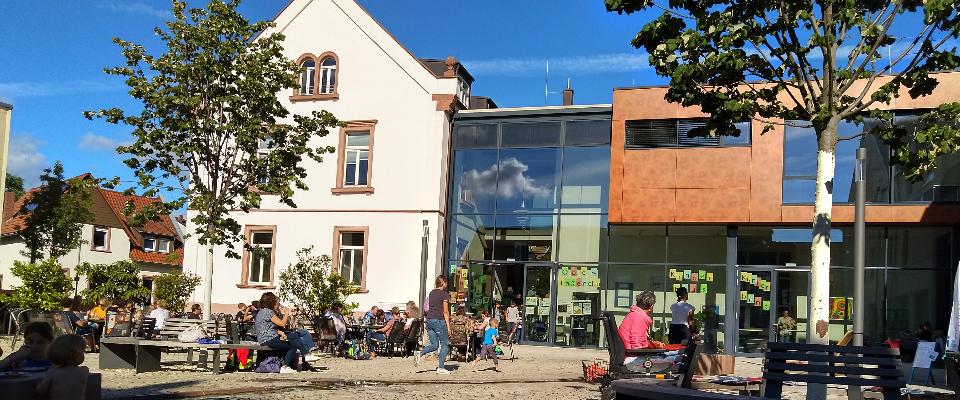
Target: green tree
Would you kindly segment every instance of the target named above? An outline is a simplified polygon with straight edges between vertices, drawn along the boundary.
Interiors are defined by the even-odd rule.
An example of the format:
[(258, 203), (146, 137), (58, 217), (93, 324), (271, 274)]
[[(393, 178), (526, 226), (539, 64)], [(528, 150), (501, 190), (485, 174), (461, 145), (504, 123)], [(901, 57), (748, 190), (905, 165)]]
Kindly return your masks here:
[(9, 305), (36, 309), (44, 311), (57, 311), (62, 309), (61, 302), (64, 298), (69, 296), (74, 286), (73, 280), (63, 272), (61, 265), (54, 259), (50, 258), (39, 263), (26, 263), (15, 260), (11, 271), (13, 275), (20, 279), (22, 283), (18, 286), (13, 287), (13, 293), (3, 298), (3, 302)]
[(733, 123), (755, 119), (764, 124), (764, 133), (787, 121), (801, 121), (803, 127), (812, 127), (817, 139), (817, 166), (812, 244), (810, 320), (813, 328), (808, 340), (813, 343), (828, 343), (830, 242), (836, 146), (839, 140), (854, 139), (837, 136), (841, 121), (860, 122), (867, 116), (878, 119), (879, 128), (863, 134), (877, 135), (893, 148), (892, 161), (903, 166), (909, 179), (917, 179), (935, 167), (939, 156), (956, 151), (960, 145), (960, 130), (948, 123), (960, 117), (960, 103), (941, 104), (921, 117), (923, 128), (912, 130), (895, 128), (891, 111), (878, 110), (899, 96), (922, 97), (932, 93), (941, 79), (935, 72), (955, 70), (960, 64), (955, 46), (960, 29), (959, 0), (906, 1), (670, 0), (663, 5), (651, 0), (604, 0), (608, 10), (627, 14), (648, 9), (661, 15), (645, 24), (631, 44), (646, 51), (657, 74), (670, 78), (665, 99), (688, 107), (697, 106), (709, 117), (706, 128), (691, 133), (695, 135), (738, 135)]
[(81, 178), (67, 180), (63, 177), (63, 165), (58, 160), (53, 167), (46, 169), (40, 178), (42, 182), (38, 190), (31, 193), (19, 212), (26, 215), (24, 226), (17, 234), (23, 238), (26, 249), (23, 253), (33, 263), (45, 256), (56, 259), (79, 247), (82, 242), (82, 225), (93, 218), (93, 214), (89, 211), (90, 201), (90, 188), (97, 183), (93, 179)]
[(341, 276), (331, 268), (331, 258), (326, 255), (313, 255), (313, 246), (297, 251), (298, 262), (289, 265), (279, 276), (279, 297), (284, 301), (288, 302), (299, 312), (312, 320), (336, 303), (344, 304), (344, 314), (351, 312), (357, 307), (357, 303), (346, 303), (347, 298), (351, 295), (359, 292), (359, 287), (350, 284), (347, 278)]
[(154, 290), (154, 298), (158, 301), (163, 301), (168, 309), (174, 311), (182, 311), (185, 307), (186, 301), (194, 291), (201, 281), (200, 277), (189, 272), (183, 273), (178, 271), (173, 273), (160, 275), (153, 278)]
[(277, 98), (297, 87), (300, 68), (284, 55), (281, 43), (285, 36), (274, 30), (271, 22), (250, 22), (236, 10), (239, 0), (211, 0), (205, 9), (187, 9), (184, 1), (173, 1), (173, 20), (166, 23), (166, 29), (155, 28), (155, 33), (164, 44), (165, 53), (153, 56), (141, 45), (116, 38), (126, 60), (123, 66), (106, 69), (108, 74), (124, 77), (131, 96), (141, 103), (133, 113), (113, 108), (84, 113), (89, 118), (104, 118), (107, 122), (131, 127), (135, 142), (117, 149), (130, 157), (125, 162), (135, 173), (146, 196), (157, 197), (165, 192), (175, 197), (172, 201), (156, 204), (138, 212), (135, 219), (156, 218), (187, 205), (196, 212), (191, 219), (199, 243), (206, 246), (205, 295), (205, 314), (210, 313), (214, 251), (215, 245), (225, 245), (229, 257), (240, 258), (233, 243), (245, 243), (239, 224), (229, 214), (235, 210), (246, 212), (261, 205), (261, 193), (272, 193), (280, 201), (291, 206), (294, 189), (307, 190), (304, 158), (320, 161), (323, 154), (333, 151), (333, 147), (313, 147), (309, 141), (328, 135), (328, 128), (339, 124), (330, 112), (314, 112), (310, 116), (292, 115)]
[(123, 260), (108, 264), (97, 264), (83, 263), (76, 268), (78, 274), (87, 277), (88, 287), (80, 292), (87, 304), (93, 304), (103, 298), (114, 300), (123, 300), (135, 303), (143, 303), (149, 299), (150, 291), (144, 286), (140, 275), (141, 270), (132, 260)]
[(13, 192), (16, 198), (22, 197), (25, 192), (24, 183), (23, 178), (18, 176), (7, 173), (5, 177), (5, 191)]

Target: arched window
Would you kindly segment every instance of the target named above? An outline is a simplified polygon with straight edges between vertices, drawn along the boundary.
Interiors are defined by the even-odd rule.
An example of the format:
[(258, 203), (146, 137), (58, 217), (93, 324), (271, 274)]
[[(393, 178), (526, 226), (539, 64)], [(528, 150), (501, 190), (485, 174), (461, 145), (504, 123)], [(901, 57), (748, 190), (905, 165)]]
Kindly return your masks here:
[(316, 64), (314, 59), (308, 58), (300, 63), (301, 70), (299, 94), (304, 95), (311, 95), (315, 94), (316, 86)]
[(321, 60), (320, 73), (320, 87), (319, 94), (331, 94), (335, 93), (336, 82), (337, 78), (337, 60), (333, 57), (327, 57)]

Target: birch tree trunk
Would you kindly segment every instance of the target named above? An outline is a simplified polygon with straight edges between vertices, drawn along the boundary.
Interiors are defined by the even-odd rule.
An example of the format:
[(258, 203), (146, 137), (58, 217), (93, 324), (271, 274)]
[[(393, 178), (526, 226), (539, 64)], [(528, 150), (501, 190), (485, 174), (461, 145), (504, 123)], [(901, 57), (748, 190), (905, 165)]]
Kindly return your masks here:
[(212, 319), (212, 300), (213, 278), (214, 247), (211, 241), (207, 243), (206, 250), (206, 262), (204, 278), (206, 281), (204, 297), (204, 306), (203, 311), (204, 315), (204, 319)]
[(837, 130), (839, 122), (832, 119), (818, 137), (817, 171), (814, 209), (813, 232), (811, 247), (811, 283), (810, 306), (808, 322), (812, 328), (808, 338), (808, 343), (823, 344), (828, 344), (829, 312), (829, 291), (830, 285), (832, 205), (835, 168), (835, 151), (837, 139)]

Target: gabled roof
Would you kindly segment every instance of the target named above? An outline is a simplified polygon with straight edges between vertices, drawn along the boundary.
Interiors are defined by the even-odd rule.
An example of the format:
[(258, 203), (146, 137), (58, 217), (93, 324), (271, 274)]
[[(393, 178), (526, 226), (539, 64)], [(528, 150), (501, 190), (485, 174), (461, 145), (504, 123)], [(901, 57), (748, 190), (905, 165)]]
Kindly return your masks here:
[[(89, 224), (124, 229), (131, 243), (130, 258), (135, 261), (169, 265), (182, 265), (183, 255), (183, 246), (176, 247), (172, 253), (147, 252), (143, 250), (143, 233), (169, 237), (175, 241), (182, 241), (169, 215), (158, 221), (148, 221), (141, 227), (132, 226), (131, 217), (123, 213), (127, 203), (132, 203), (134, 213), (149, 204), (158, 203), (161, 199), (135, 195), (129, 195), (95, 186), (91, 193), (90, 211), (94, 215)], [(1, 221), (0, 236), (14, 235), (22, 228), (29, 213), (22, 210), (24, 204), (39, 188), (33, 188), (15, 201), (13, 192), (3, 193), (4, 211)], [(93, 179), (92, 175), (88, 173), (70, 179)]]

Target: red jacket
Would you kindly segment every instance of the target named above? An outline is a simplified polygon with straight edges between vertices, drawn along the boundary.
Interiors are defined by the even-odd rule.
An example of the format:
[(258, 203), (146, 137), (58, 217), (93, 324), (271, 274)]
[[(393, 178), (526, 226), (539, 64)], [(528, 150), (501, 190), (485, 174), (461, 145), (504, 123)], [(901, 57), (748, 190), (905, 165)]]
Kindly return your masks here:
[(618, 332), (623, 342), (626, 349), (638, 349), (649, 348), (650, 344), (648, 338), (648, 333), (653, 323), (652, 317), (647, 312), (636, 306), (631, 306), (630, 311), (619, 326)]

